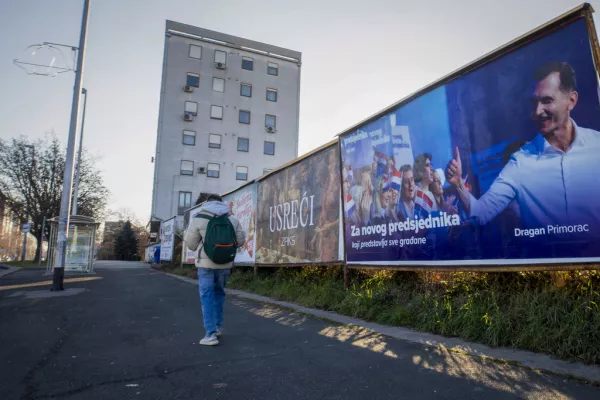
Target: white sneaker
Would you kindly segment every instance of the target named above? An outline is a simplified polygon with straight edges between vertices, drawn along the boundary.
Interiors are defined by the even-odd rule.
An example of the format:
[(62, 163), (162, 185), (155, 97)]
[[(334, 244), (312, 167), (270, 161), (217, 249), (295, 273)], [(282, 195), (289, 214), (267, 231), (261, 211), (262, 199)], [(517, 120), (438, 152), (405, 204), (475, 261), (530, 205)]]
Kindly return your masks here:
[(220, 328), (217, 328), (216, 335), (217, 337), (221, 337), (222, 336), (222, 332)]
[(200, 340), (199, 344), (201, 345), (208, 346), (215, 346), (219, 344), (216, 334), (214, 334), (210, 336), (205, 336), (204, 338)]

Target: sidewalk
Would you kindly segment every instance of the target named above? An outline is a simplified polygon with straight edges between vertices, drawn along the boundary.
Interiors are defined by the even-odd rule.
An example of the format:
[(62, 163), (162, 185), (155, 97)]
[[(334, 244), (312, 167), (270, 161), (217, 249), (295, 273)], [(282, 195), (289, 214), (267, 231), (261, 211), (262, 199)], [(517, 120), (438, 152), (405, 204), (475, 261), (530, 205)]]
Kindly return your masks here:
[(21, 269), (20, 267), (15, 267), (0, 263), (0, 278), (6, 275), (8, 275)]
[[(272, 299), (267, 297), (232, 289), (226, 289), (227, 293), (240, 298), (273, 305), (344, 325), (361, 329), (417, 344), (440, 348), (446, 351), (456, 352), (486, 359), (496, 360), (500, 362), (507, 362), (534, 370), (580, 379), (600, 386), (600, 367), (578, 363), (572, 363), (554, 358), (548, 355), (510, 348), (492, 348), (483, 344), (472, 343), (456, 338), (451, 338), (401, 327), (393, 327), (365, 321), (328, 311), (304, 307), (296, 304)], [(198, 284), (197, 280), (167, 273), (165, 274), (194, 285)]]

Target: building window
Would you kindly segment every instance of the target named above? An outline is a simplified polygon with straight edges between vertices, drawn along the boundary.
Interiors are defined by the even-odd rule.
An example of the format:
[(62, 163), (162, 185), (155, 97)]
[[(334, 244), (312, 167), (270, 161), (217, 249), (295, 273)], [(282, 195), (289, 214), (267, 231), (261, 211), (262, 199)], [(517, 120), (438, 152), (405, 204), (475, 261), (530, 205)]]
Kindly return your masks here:
[(278, 74), (278, 64), (276, 63), (269, 62), (268, 65), (268, 69), (267, 71), (269, 75), (272, 75), (277, 76)]
[(194, 45), (190, 45), (189, 48), (189, 57), (192, 58), (197, 59), (201, 59), (202, 51), (202, 47), (200, 46)]
[(207, 176), (213, 178), (219, 178), (220, 172), (220, 164), (216, 163), (208, 163), (207, 168)]
[(253, 69), (253, 59), (250, 57), (243, 57), (242, 60), (242, 69), (252, 71)]
[(180, 174), (183, 175), (193, 175), (194, 162), (192, 161), (183, 160), (181, 161)]
[(250, 111), (244, 110), (240, 110), (239, 113), (239, 123), (248, 124), (250, 124)]
[(228, 64), (227, 63), (227, 54), (225, 51), (215, 50), (214, 62), (216, 63), (220, 63), (224, 65)]
[(275, 153), (275, 142), (267, 141), (265, 141), (264, 144), (264, 154), (269, 155), (274, 155)]
[(265, 127), (275, 129), (276, 125), (276, 116), (267, 114), (265, 117)]
[(199, 87), (200, 75), (192, 73), (187, 73), (186, 85), (188, 86)]
[(249, 151), (249, 139), (247, 138), (238, 138), (238, 142), (237, 149), (238, 151), (247, 152)]
[(272, 169), (268, 169), (264, 168), (263, 171), (263, 175), (264, 175), (272, 171)]
[(223, 108), (224, 107), (220, 106), (211, 105), (210, 117), (211, 119), (215, 119), (222, 120), (223, 118)]
[(186, 145), (194, 146), (195, 145), (196, 133), (195, 131), (185, 130), (183, 130), (183, 144)]
[(275, 89), (267, 89), (266, 93), (266, 97), (267, 101), (276, 102), (277, 102), (277, 90)]
[(241, 83), (240, 90), (240, 95), (246, 97), (251, 97), (252, 95), (252, 85), (244, 83)]
[(185, 211), (191, 207), (192, 196), (192, 192), (184, 192), (180, 191), (179, 194), (178, 211), (178, 215), (183, 215)]
[(197, 116), (198, 107), (198, 103), (196, 102), (189, 101), (185, 101), (185, 105), (184, 108), (185, 112), (191, 114), (195, 116)]
[(237, 167), (236, 168), (236, 180), (240, 180), (245, 181), (248, 179), (248, 167), (239, 166)]
[(218, 149), (222, 148), (221, 147), (221, 139), (222, 139), (221, 135), (215, 134), (209, 134), (209, 148)]
[(221, 78), (213, 77), (213, 91), (220, 92), (224, 92), (225, 88), (225, 80)]

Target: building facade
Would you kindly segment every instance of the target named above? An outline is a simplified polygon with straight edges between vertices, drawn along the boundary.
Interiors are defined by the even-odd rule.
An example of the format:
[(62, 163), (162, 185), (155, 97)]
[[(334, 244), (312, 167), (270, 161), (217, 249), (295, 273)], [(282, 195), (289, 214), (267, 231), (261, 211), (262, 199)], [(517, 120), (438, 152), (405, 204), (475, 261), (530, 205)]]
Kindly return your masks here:
[(181, 216), (186, 209), (193, 205), (200, 192), (223, 193), (243, 184), (297, 157), (298, 153), (299, 109), (301, 53), (269, 45), (167, 20), (157, 137), (151, 220), (165, 220), (175, 215)]

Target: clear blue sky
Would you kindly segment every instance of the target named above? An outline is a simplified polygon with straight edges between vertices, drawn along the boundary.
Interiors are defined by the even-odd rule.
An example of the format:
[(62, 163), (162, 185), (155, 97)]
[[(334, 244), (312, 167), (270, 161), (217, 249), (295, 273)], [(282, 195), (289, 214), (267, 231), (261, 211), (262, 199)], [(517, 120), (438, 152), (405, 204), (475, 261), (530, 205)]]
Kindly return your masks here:
[[(98, 165), (111, 192), (110, 209), (129, 208), (142, 220), (147, 220), (150, 210), (153, 170), (150, 160), (154, 155), (164, 37), (165, 20), (169, 19), (292, 49), (303, 52), (301, 95), (300, 154), (332, 139), (335, 134), (420, 88), (579, 4), (578, 0), (457, 0), (453, 1), (359, 0), (306, 0), (293, 3), (273, 0), (92, 0), (88, 37), (84, 83), (90, 94), (86, 116), (85, 147), (101, 158)], [(0, 8), (0, 137), (7, 138), (22, 135), (35, 139), (53, 130), (65, 144), (68, 132), (74, 73), (69, 73), (53, 78), (28, 76), (11, 63), (14, 58), (21, 57), (26, 46), (45, 41), (77, 45), (83, 0), (1, 0)], [(590, 2), (600, 11), (600, 0)]]

